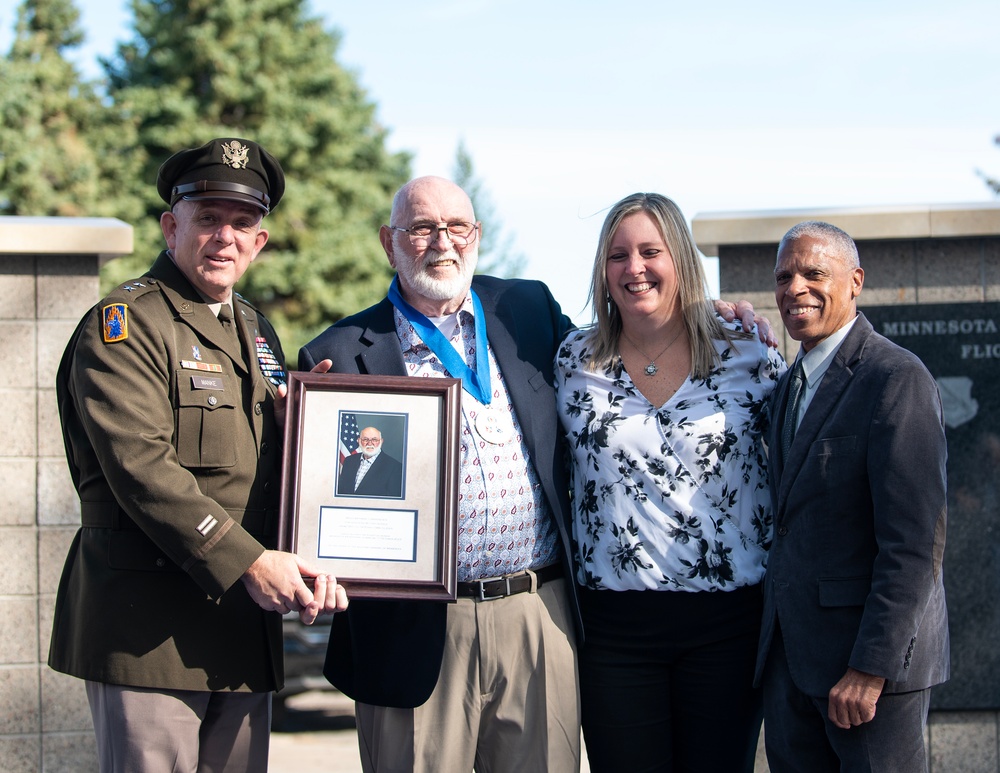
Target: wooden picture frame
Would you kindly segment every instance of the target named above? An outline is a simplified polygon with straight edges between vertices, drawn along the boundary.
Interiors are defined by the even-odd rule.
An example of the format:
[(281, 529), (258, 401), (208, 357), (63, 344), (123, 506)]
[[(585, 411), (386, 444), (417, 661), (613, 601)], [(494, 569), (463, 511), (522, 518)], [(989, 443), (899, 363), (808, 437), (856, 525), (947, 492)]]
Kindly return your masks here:
[[(459, 439), (461, 412), (461, 380), (448, 378), (420, 378), (290, 372), (288, 381), (278, 548), (298, 555), (345, 586), (350, 598), (456, 600)], [(364, 447), (350, 447), (364, 435), (368, 438)], [(366, 456), (377, 443), (379, 447), (376, 456)]]

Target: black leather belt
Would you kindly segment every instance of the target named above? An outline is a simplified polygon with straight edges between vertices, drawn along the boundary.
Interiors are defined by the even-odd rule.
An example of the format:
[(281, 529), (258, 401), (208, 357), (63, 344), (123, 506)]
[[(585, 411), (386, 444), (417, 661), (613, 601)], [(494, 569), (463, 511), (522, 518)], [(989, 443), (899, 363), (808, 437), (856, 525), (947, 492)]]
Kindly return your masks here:
[(558, 579), (564, 575), (563, 567), (559, 562), (536, 570), (529, 570), (515, 574), (469, 582), (458, 582), (457, 587), (457, 597), (471, 597), (481, 601), (494, 600), (532, 590), (533, 585), (536, 590), (545, 583)]

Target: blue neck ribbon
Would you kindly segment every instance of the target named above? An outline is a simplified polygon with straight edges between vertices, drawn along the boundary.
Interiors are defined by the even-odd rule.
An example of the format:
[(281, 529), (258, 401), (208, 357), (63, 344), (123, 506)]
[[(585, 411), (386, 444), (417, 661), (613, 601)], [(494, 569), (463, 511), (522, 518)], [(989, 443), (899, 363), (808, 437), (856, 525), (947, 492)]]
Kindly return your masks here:
[(428, 318), (405, 301), (399, 291), (398, 276), (393, 278), (388, 293), (389, 300), (413, 326), (423, 341), (452, 376), (461, 378), (464, 390), (483, 405), (489, 405), (492, 397), (491, 393), (485, 317), (480, 300), (474, 290), (469, 290), (474, 310), (476, 345), (476, 367), (475, 372), (467, 365), (463, 356)]

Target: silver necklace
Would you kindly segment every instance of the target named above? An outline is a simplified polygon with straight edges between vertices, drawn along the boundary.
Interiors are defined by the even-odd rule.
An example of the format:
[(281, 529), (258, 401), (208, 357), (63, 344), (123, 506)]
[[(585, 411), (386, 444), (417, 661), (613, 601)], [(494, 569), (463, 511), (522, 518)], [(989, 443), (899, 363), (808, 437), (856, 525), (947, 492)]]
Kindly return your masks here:
[(648, 376), (653, 376), (660, 370), (656, 364), (656, 360), (663, 356), (678, 338), (684, 328), (683, 323), (679, 327), (678, 331), (666, 346), (656, 357), (650, 358), (631, 338), (623, 329), (622, 334), (635, 350), (651, 361), (645, 366), (644, 371)]

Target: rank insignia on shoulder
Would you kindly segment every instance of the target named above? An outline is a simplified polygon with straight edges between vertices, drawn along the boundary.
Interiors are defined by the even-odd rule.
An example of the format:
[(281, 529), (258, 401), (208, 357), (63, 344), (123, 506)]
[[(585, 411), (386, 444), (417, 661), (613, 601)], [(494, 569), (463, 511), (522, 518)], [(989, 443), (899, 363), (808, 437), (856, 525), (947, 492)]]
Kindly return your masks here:
[(127, 303), (115, 303), (102, 307), (102, 335), (104, 343), (113, 343), (126, 340), (128, 336)]

